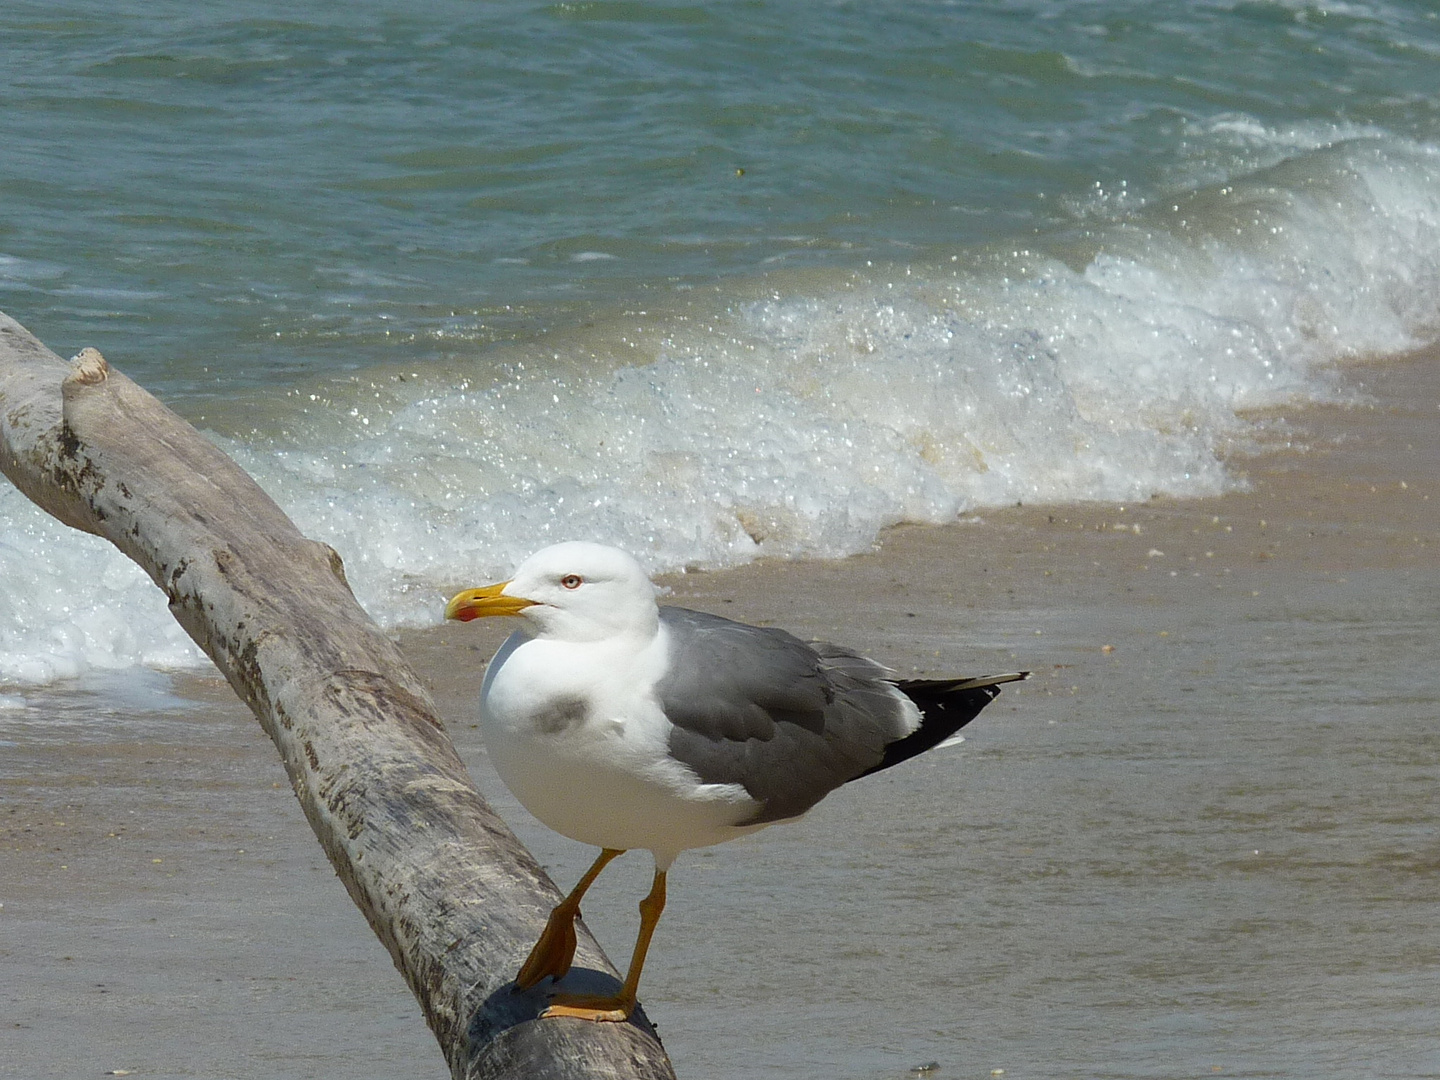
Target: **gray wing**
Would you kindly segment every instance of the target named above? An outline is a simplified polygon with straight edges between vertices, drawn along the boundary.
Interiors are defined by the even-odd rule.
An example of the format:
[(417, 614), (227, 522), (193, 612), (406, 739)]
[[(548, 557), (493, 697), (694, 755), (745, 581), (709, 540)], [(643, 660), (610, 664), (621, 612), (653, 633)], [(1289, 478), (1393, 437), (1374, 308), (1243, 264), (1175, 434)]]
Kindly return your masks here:
[(669, 751), (707, 783), (740, 784), (762, 807), (746, 824), (759, 824), (801, 815), (833, 789), (882, 763), (887, 745), (913, 732), (919, 722), (918, 708), (892, 685), (893, 673), (877, 663), (828, 643), (807, 644), (781, 629), (755, 627), (681, 608), (663, 607), (659, 615), (671, 638), (670, 669), (655, 690), (671, 724)]

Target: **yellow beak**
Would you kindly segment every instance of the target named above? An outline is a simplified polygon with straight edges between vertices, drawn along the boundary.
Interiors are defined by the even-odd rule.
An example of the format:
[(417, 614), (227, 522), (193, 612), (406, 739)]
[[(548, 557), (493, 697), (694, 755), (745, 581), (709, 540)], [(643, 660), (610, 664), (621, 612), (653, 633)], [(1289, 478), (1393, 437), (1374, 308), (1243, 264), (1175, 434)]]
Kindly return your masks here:
[(510, 582), (502, 582), (481, 588), (462, 591), (449, 600), (445, 610), (445, 618), (450, 620), (469, 621), (477, 618), (497, 616), (515, 616), (537, 602), (527, 599), (503, 594), (503, 590)]

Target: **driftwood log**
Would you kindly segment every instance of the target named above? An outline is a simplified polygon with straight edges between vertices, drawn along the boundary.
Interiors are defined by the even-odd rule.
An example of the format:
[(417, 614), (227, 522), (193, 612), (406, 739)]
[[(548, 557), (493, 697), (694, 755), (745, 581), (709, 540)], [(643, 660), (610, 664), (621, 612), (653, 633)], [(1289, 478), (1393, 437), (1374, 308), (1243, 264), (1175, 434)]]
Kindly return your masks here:
[[(355, 601), (335, 550), (306, 538), (246, 473), (197, 431), (89, 348), (67, 363), (10, 318), (0, 313), (0, 468), (32, 500), (64, 523), (108, 539), (143, 568), (167, 595), (172, 613), (248, 704), (279, 751), (293, 789), (333, 866), (416, 996), (456, 1078), (673, 1078), (669, 1061), (642, 1013), (624, 1025), (537, 1018), (545, 1003), (542, 994), (513, 994), (510, 981), (560, 895), (540, 867), (484, 801), (468, 775), (416, 674)], [(582, 927), (574, 979), (592, 981), (581, 989), (606, 991), (616, 971)]]

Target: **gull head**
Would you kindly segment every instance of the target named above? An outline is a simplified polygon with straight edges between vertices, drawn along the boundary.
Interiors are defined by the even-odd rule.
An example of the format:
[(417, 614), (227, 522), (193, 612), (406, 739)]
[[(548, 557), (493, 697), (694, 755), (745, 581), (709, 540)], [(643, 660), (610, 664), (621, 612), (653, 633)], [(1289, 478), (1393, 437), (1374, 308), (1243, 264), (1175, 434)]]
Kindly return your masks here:
[(527, 620), (535, 636), (574, 642), (594, 641), (624, 635), (652, 636), (658, 629), (658, 612), (654, 587), (638, 561), (619, 549), (593, 543), (576, 541), (557, 544), (538, 551), (523, 562), (509, 581), (458, 593), (447, 603), (445, 618), (463, 621), (499, 615), (519, 616)]

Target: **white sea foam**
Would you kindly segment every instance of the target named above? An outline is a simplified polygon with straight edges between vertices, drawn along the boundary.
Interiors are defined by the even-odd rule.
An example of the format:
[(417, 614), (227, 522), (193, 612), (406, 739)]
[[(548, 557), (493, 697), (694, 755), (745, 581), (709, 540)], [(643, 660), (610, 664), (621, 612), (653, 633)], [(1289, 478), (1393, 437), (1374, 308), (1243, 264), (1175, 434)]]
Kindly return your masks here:
[[(1089, 254), (1059, 258), (1029, 251), (932, 253), (924, 262), (773, 281), (771, 297), (628, 317), (546, 353), (517, 348), (498, 375), (459, 380), (437, 371), (359, 378), (346, 393), (300, 394), (265, 436), (224, 443), (309, 533), (339, 548), (359, 597), (386, 625), (435, 621), (448, 590), (499, 576), (542, 543), (582, 535), (623, 544), (656, 569), (734, 564), (762, 554), (835, 556), (867, 548), (887, 524), (943, 521), (991, 504), (1213, 494), (1234, 483), (1216, 454), (1248, 431), (1242, 410), (1335, 394), (1334, 361), (1398, 351), (1435, 339), (1440, 325), (1440, 155), (1428, 147), (1369, 137), (1310, 144), (1259, 172), (1092, 224)], [(0, 572), (11, 586), (0, 602), (0, 678), (23, 683), (71, 676), (93, 666), (181, 663), (194, 655), (147, 580), (104, 545), (51, 525), (4, 492)]]
[(96, 668), (177, 667), (198, 662), (200, 653), (168, 613), (164, 596), (134, 564), (102, 539), (61, 526), (7, 484), (0, 488), (0, 581), (0, 679), (12, 683), (44, 683), (83, 674)]
[(0, 680), (15, 683), (42, 683), (79, 676), (96, 669), (121, 669), (135, 666), (170, 667), (195, 664), (201, 655), (168, 613), (164, 596), (136, 566), (109, 543), (66, 527), (34, 507), (15, 489), (6, 484), (0, 487), (0, 579), (6, 585), (0, 592)]

